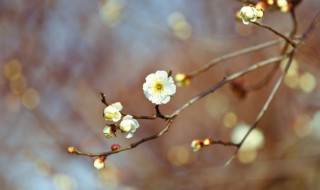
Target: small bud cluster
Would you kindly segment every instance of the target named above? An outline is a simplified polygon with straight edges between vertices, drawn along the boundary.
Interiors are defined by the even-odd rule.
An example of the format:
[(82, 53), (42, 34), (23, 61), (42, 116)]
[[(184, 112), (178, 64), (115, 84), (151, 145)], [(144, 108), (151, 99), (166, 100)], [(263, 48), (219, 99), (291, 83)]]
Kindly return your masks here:
[(242, 20), (243, 24), (249, 24), (250, 22), (254, 22), (258, 19), (259, 19), (263, 17), (263, 11), (262, 9), (258, 9), (254, 6), (250, 4), (251, 5), (245, 5), (241, 8), (240, 12), (240, 16)]
[(206, 146), (210, 146), (208, 145), (212, 144), (213, 140), (211, 138), (207, 138), (203, 140), (196, 139), (191, 142), (191, 148), (192, 148), (194, 152), (199, 151), (202, 147)]
[(293, 5), (286, 0), (277, 0), (277, 5), (281, 12), (289, 12), (291, 10), (292, 6)]
[(291, 1), (293, 0), (267, 0), (266, 3), (267, 5), (271, 6), (275, 6), (279, 9), (280, 9), (281, 12), (289, 12), (292, 8), (293, 6), (298, 4), (299, 2), (300, 4), (300, 0), (296, 1), (298, 0)]
[(237, 18), (247, 25), (251, 22), (255, 22), (258, 19), (262, 18), (265, 10), (279, 10), (282, 12), (288, 12), (290, 11), (302, 1), (300, 0), (263, 0), (259, 1), (253, 5), (252, 4), (243, 6), (240, 11), (237, 12)]

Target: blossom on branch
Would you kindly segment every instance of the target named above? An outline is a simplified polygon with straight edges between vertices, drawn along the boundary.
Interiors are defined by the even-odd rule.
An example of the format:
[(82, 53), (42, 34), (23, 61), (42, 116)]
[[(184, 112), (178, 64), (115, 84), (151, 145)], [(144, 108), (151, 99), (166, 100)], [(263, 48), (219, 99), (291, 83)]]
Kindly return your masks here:
[(255, 8), (253, 5), (246, 5), (242, 7), (240, 11), (240, 16), (242, 20), (243, 23), (247, 25), (248, 24), (249, 24), (251, 20), (251, 22), (255, 22), (255, 21), (263, 16), (263, 11), (260, 9)]
[(120, 111), (121, 111), (123, 107), (120, 102), (117, 102), (108, 106), (104, 109), (104, 117), (108, 122), (108, 120), (111, 121), (116, 122), (120, 120), (121, 119), (121, 115)]
[(105, 167), (105, 157), (103, 156), (104, 157), (99, 157), (95, 159), (93, 164), (96, 169), (101, 169)]
[(201, 140), (195, 139), (197, 140), (193, 140), (191, 143), (191, 148), (192, 148), (194, 152), (199, 151), (203, 146), (203, 142)]
[(172, 95), (174, 95), (176, 91), (176, 86), (171, 76), (170, 77), (166, 71), (158, 71), (155, 73), (150, 74), (146, 77), (146, 81), (143, 85), (143, 90), (146, 97), (153, 103), (158, 105), (163, 104), (165, 104), (169, 102)]
[(126, 133), (126, 138), (130, 138), (134, 135), (133, 134), (139, 126), (139, 124), (137, 120), (135, 119), (130, 115), (126, 115), (120, 123), (120, 130), (125, 133)]
[(287, 0), (277, 0), (277, 5), (280, 9), (281, 12), (288, 12), (290, 9), (292, 5), (290, 3), (289, 4)]
[(104, 129), (103, 127), (103, 132), (106, 138), (111, 138), (111, 137), (115, 136), (116, 128), (113, 126), (105, 125)]

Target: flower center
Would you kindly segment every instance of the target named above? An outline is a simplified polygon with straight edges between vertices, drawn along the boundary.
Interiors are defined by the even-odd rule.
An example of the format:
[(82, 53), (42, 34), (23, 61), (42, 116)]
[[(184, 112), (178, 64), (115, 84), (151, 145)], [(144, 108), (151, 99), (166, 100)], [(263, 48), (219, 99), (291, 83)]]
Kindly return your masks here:
[(162, 83), (158, 82), (157, 81), (154, 85), (154, 89), (159, 92), (161, 92), (162, 91), (164, 87)]

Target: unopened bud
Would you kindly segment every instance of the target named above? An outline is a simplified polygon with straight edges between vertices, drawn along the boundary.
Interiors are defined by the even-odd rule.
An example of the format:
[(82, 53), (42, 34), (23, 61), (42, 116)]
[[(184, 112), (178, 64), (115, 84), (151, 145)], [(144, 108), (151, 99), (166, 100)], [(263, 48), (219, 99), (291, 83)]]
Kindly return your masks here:
[(118, 144), (114, 144), (111, 146), (111, 150), (114, 151), (119, 149), (120, 147), (120, 145)]
[(266, 2), (262, 1), (261, 1), (259, 2), (258, 2), (255, 6), (257, 10), (262, 9), (260, 10), (265, 10), (265, 9), (267, 6)]
[(203, 145), (207, 146), (211, 144), (212, 144), (213, 140), (211, 138), (207, 138), (203, 140)]
[(74, 147), (68, 147), (67, 152), (68, 150), (68, 153), (72, 154), (76, 152), (76, 148)]
[(263, 14), (263, 9), (257, 9), (258, 13), (257, 11), (257, 17), (258, 19), (262, 18), (264, 13)]
[(178, 73), (177, 75), (176, 73), (175, 80), (177, 83), (177, 85), (181, 87), (182, 86), (186, 86), (190, 85), (190, 77), (189, 77), (186, 75), (182, 73)]

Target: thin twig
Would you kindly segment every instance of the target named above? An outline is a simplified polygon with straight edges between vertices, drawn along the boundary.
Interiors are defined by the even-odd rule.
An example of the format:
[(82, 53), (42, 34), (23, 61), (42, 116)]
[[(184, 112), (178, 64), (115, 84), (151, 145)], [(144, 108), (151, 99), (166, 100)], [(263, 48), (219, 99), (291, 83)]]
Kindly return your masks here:
[(212, 67), (228, 59), (232, 58), (249, 53), (253, 52), (269, 47), (276, 45), (284, 41), (282, 40), (284, 39), (279, 39), (275, 40), (263, 43), (253, 46), (243, 49), (238, 50), (221, 56), (214, 59), (213, 59), (201, 67), (194, 71), (193, 71), (185, 76), (190, 77), (190, 79), (208, 70)]
[[(284, 55), (270, 58), (253, 65), (245, 69), (227, 77), (209, 89), (205, 91), (197, 96), (193, 98), (179, 108), (170, 115), (163, 118), (164, 119), (169, 119), (169, 120), (163, 129), (159, 132), (151, 136), (142, 139), (134, 143), (129, 146), (117, 149), (118, 150), (94, 154), (96, 153), (88, 153), (75, 150), (74, 149), (73, 153), (79, 155), (84, 155), (92, 157), (100, 156), (104, 156), (106, 157), (113, 154), (132, 149), (138, 146), (143, 143), (157, 138), (161, 136), (168, 131), (178, 114), (195, 102), (209, 94), (213, 92), (228, 82), (232, 80), (256, 69), (274, 62), (279, 61), (289, 56), (289, 59), (283, 72), (276, 83), (263, 107), (259, 113), (255, 121), (240, 143), (236, 144), (228, 142), (218, 141), (213, 141), (212, 144), (218, 144), (226, 146), (233, 146), (237, 147), (236, 151), (232, 158), (227, 162), (230, 163), (245, 141), (248, 136), (257, 126), (266, 111), (279, 88), (291, 64), (294, 55), (297, 50), (298, 46), (316, 26), (318, 17), (320, 16), (320, 11), (313, 20), (304, 34), (298, 44), (293, 43), (286, 37), (279, 33), (281, 37), (285, 37), (283, 38), (294, 47), (289, 54)], [(158, 117), (158, 115), (162, 115), (160, 111), (158, 106), (156, 106), (156, 116), (137, 116), (140, 117), (144, 117), (154, 119)], [(110, 105), (106, 102), (105, 96), (102, 92), (101, 94), (102, 98), (101, 100), (106, 106)], [(277, 32), (271, 28), (263, 25), (262, 27), (266, 28), (272, 31), (277, 34)]]
[(275, 94), (278, 90), (284, 78), (285, 77), (290, 66), (295, 52), (296, 52), (296, 48), (290, 52), (289, 59), (283, 72), (274, 86), (270, 94), (263, 107), (256, 118), (255, 122), (253, 124), (249, 130), (239, 144), (239, 149), (240, 149), (246, 139), (253, 129), (255, 129), (260, 121), (264, 115), (275, 95)]
[(164, 128), (159, 132), (155, 134), (148, 137), (142, 139), (129, 145), (129, 146), (117, 149), (117, 150), (105, 152), (99, 153), (91, 153), (83, 152), (78, 150), (74, 150), (74, 154), (87, 156), (92, 157), (97, 157), (104, 156), (106, 157), (110, 155), (125, 151), (130, 150), (136, 147), (145, 142), (156, 139), (160, 137), (168, 131), (176, 117), (172, 117), (174, 118), (169, 119)]
[[(247, 91), (249, 92), (258, 90), (264, 87), (272, 80), (273, 76), (275, 76), (275, 71), (279, 68), (280, 62), (279, 62), (272, 67), (272, 68), (267, 74), (262, 81), (260, 81), (257, 83), (253, 85), (246, 88)], [(289, 35), (290, 40), (291, 39), (294, 38), (295, 35), (297, 31), (298, 25), (295, 13), (295, 9), (290, 10), (290, 14), (292, 22), (292, 29)], [(289, 46), (289, 44), (290, 43), (286, 42), (281, 52), (281, 55), (285, 54), (288, 50)]]
[(156, 117), (158, 117), (166, 120), (170, 118), (162, 114), (159, 108), (159, 105), (156, 105), (155, 107), (156, 113)]
[[(136, 119), (141, 119), (154, 120), (159, 117), (164, 115), (160, 114), (162, 115), (158, 115), (158, 114), (158, 113), (151, 116), (134, 115), (131, 116)], [(106, 101), (106, 97), (104, 93), (102, 92), (100, 92), (101, 97), (101, 101), (105, 106), (109, 106), (110, 104)], [(123, 112), (119, 112), (124, 116), (129, 115)]]
[(243, 144), (252, 131), (256, 128), (258, 124), (264, 115), (265, 112), (268, 108), (271, 102), (279, 88), (287, 73), (289, 69), (293, 59), (295, 52), (296, 54), (297, 49), (302, 42), (302, 41), (306, 39), (306, 38), (310, 33), (316, 26), (317, 25), (318, 17), (320, 17), (320, 11), (319, 11), (310, 24), (306, 30), (303, 34), (301, 39), (298, 43), (291, 51), (289, 54), (289, 59), (285, 67), (283, 72), (276, 83), (271, 92), (268, 98), (263, 107), (256, 118), (255, 122), (252, 125), (244, 137), (239, 144), (239, 146), (236, 150), (234, 154), (231, 159), (228, 160), (227, 164), (228, 164), (233, 160)]
[(178, 109), (175, 111), (169, 116), (167, 117), (173, 117), (179, 114), (185, 109), (187, 108), (194, 103), (207, 95), (214, 92), (216, 90), (225, 84), (235, 79), (261, 67), (269, 64), (283, 59), (287, 57), (286, 55), (284, 56), (280, 56), (272, 57), (257, 63), (249, 67), (231, 75), (225, 78), (209, 89), (194, 97), (184, 104)]
[(272, 28), (271, 27), (258, 22), (250, 22), (256, 25), (269, 30), (275, 34), (279, 36), (289, 43), (294, 47), (296, 46), (296, 43), (294, 42), (290, 39), (284, 35)]
[(239, 144), (231, 142), (226, 142), (219, 140), (215, 140), (217, 141), (213, 141), (209, 144), (213, 145), (217, 145), (230, 146), (238, 148), (239, 146)]

